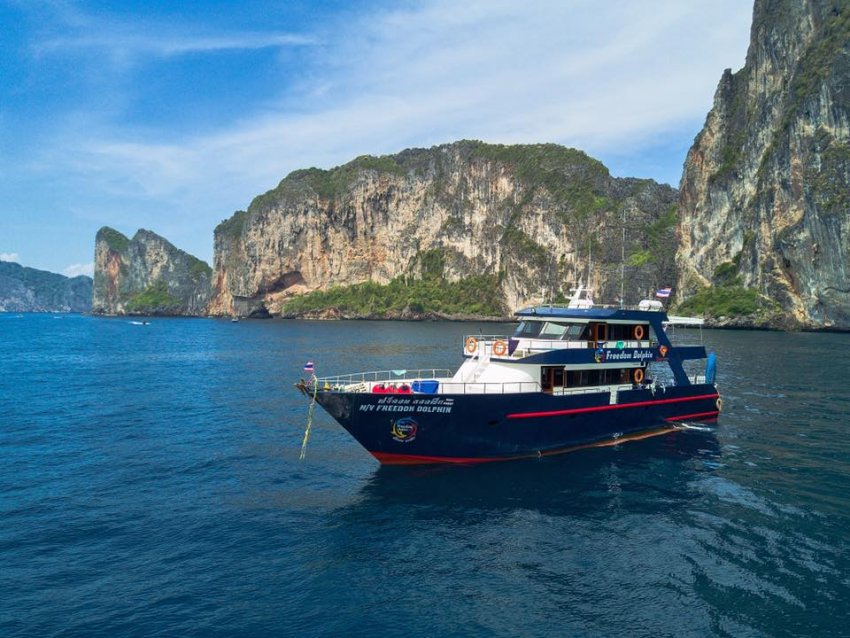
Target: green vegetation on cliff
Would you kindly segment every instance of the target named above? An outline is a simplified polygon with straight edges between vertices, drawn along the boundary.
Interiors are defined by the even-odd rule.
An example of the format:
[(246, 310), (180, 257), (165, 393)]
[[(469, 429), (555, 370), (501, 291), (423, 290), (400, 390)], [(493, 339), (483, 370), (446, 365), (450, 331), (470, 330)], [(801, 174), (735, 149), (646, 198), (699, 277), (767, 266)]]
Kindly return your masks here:
[(321, 197), (328, 199), (333, 199), (347, 192), (352, 184), (359, 176), (368, 171), (399, 176), (404, 175), (404, 171), (398, 164), (394, 156), (383, 156), (379, 157), (364, 155), (344, 165), (331, 170), (323, 170), (314, 168), (298, 171), (290, 176), (294, 180), (298, 179), (306, 181), (313, 190)]
[(367, 317), (396, 316), (406, 312), (414, 314), (433, 313), (445, 315), (470, 315), (502, 317), (506, 311), (500, 292), (498, 276), (483, 276), (471, 277), (455, 282), (450, 282), (440, 277), (428, 276), (421, 279), (398, 277), (386, 285), (369, 282), (310, 293), (285, 302), (281, 308), (281, 314), (288, 316), (316, 313), (329, 309), (334, 309), (345, 315)]
[(126, 306), (127, 311), (131, 313), (141, 313), (146, 314), (151, 313), (168, 314), (177, 313), (183, 305), (181, 300), (170, 294), (166, 282), (161, 279), (146, 288), (144, 291), (134, 295), (127, 301)]
[(212, 277), (212, 268), (205, 262), (191, 255), (187, 254), (189, 265), (189, 273), (193, 282), (197, 283), (207, 277)]
[(231, 217), (221, 222), (215, 229), (215, 234), (232, 238), (238, 237), (241, 233), (248, 215), (246, 211), (240, 210), (234, 213)]
[(789, 99), (782, 122), (782, 129), (787, 129), (806, 101), (819, 92), (822, 85), (828, 80), (836, 61), (840, 59), (850, 37), (850, 5), (844, 0), (835, 2), (822, 23), (817, 28), (818, 33), (798, 64), (789, 88)]
[(764, 306), (762, 299), (756, 290), (739, 286), (730, 286), (726, 287), (710, 287), (702, 289), (678, 306), (677, 313), (699, 315), (707, 317), (732, 317), (753, 315), (760, 311)]
[(97, 232), (97, 239), (104, 240), (110, 249), (121, 253), (125, 252), (128, 248), (131, 240), (121, 233), (109, 227), (104, 226)]
[(644, 239), (640, 248), (629, 254), (627, 258), (626, 265), (630, 267), (640, 267), (652, 264), (658, 265), (661, 259), (669, 254), (669, 249), (672, 243), (671, 238), (674, 234), (678, 219), (677, 212), (677, 205), (673, 204), (657, 219), (649, 224), (644, 231)]
[(530, 195), (539, 188), (545, 189), (554, 200), (564, 221), (584, 220), (592, 214), (612, 205), (604, 193), (610, 176), (608, 169), (600, 162), (590, 157), (584, 152), (555, 144), (513, 145), (488, 144), (476, 141), (462, 141), (457, 145), (468, 147), (473, 158), (499, 162), (513, 168), (518, 178), (528, 186)]
[(743, 286), (739, 274), (741, 253), (738, 253), (731, 261), (723, 262), (716, 267), (712, 278), (714, 285), (700, 290), (678, 306), (677, 312), (700, 315), (711, 318), (728, 317), (737, 317), (761, 315), (777, 310), (777, 303), (759, 294), (757, 290)]
[(815, 145), (819, 153), (819, 162), (811, 162), (806, 168), (805, 176), (807, 185), (811, 188), (814, 200), (817, 204), (820, 214), (842, 216), (850, 207), (850, 193), (847, 187), (848, 176), (850, 176), (850, 145), (837, 140), (823, 127), (819, 127), (815, 136)]
[[(307, 187), (320, 197), (326, 199), (334, 199), (346, 193), (355, 180), (366, 172), (404, 176), (405, 169), (398, 163), (397, 156), (376, 156), (364, 155), (344, 165), (328, 170), (316, 168), (301, 169), (292, 172), (275, 188), (257, 197), (251, 202), (248, 211), (263, 210), (280, 201), (289, 193), (297, 193)], [(229, 230), (224, 225), (233, 220), (235, 216), (218, 226), (221, 231)], [(238, 228), (240, 231), (245, 219), (240, 219)]]

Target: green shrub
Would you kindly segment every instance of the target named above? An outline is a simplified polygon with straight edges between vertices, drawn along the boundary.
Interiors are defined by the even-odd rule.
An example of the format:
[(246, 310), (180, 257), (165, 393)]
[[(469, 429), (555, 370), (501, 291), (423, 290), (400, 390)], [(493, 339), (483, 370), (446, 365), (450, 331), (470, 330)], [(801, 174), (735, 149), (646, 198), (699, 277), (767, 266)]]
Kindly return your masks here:
[(212, 268), (205, 262), (189, 254), (189, 268), (190, 276), (194, 282), (197, 282), (205, 277), (208, 277), (212, 275)]
[(768, 308), (769, 303), (760, 296), (756, 290), (738, 285), (734, 286), (704, 288), (689, 298), (677, 308), (676, 312), (714, 317), (730, 317), (751, 315)]
[(450, 282), (440, 277), (431, 276), (421, 279), (397, 278), (385, 285), (369, 282), (309, 293), (284, 302), (281, 308), (282, 315), (294, 315), (336, 309), (345, 314), (357, 316), (382, 316), (407, 310), (419, 313), (432, 312), (449, 315), (477, 315), (497, 317), (505, 316), (505, 309), (497, 276), (487, 275), (467, 278), (456, 282)]
[(234, 238), (240, 235), (244, 226), (247, 216), (247, 211), (239, 210), (234, 213), (230, 218), (222, 221), (215, 229), (215, 234), (223, 235), (232, 238)]
[(111, 250), (123, 253), (127, 250), (130, 240), (121, 233), (109, 227), (102, 227), (97, 234), (97, 238), (105, 241)]
[(179, 310), (182, 305), (181, 301), (168, 292), (167, 285), (165, 281), (160, 280), (149, 286), (143, 291), (131, 297), (126, 304), (127, 311), (132, 313), (135, 312), (147, 313), (152, 312), (173, 312)]

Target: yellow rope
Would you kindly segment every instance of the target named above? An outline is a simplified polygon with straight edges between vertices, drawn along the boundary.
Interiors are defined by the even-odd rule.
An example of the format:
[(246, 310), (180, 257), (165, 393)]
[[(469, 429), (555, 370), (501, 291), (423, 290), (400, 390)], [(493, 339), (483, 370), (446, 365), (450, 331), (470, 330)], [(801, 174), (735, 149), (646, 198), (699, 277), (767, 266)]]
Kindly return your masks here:
[(307, 424), (302, 443), (302, 446), (300, 456), (300, 460), (303, 461), (305, 457), (307, 444), (312, 424), (313, 413), (318, 389), (318, 380), (313, 376), (314, 389), (313, 396), (309, 407), (308, 414)]

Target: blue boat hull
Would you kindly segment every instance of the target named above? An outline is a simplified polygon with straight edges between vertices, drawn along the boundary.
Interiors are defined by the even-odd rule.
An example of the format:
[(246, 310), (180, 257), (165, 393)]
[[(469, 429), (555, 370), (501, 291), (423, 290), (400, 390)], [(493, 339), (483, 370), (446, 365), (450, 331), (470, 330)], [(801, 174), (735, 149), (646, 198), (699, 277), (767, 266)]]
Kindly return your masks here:
[(406, 394), (390, 395), (318, 391), (316, 401), (347, 430), (359, 443), (383, 464), (444, 463), (475, 463), (537, 457), (670, 432), (679, 421), (716, 421), (720, 408), (718, 390), (712, 383), (657, 389), (636, 389), (620, 392), (617, 404), (611, 404), (609, 391), (571, 395), (552, 395), (543, 393), (430, 395), (424, 394)]

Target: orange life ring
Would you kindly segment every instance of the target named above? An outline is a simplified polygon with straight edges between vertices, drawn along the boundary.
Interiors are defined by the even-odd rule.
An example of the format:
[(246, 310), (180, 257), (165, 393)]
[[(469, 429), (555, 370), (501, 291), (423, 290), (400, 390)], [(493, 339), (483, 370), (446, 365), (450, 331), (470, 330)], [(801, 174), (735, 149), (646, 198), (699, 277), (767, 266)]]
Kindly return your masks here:
[(502, 340), (496, 340), (493, 345), (493, 354), (499, 357), (503, 356), (507, 353), (508, 349), (508, 345)]
[(644, 377), (644, 373), (642, 368), (636, 368), (633, 373), (633, 377), (634, 383), (639, 384), (643, 381)]
[(469, 336), (466, 341), (466, 349), (468, 353), (473, 354), (477, 349), (477, 339), (473, 336)]
[(644, 333), (644, 329), (642, 325), (637, 325), (634, 327), (633, 334), (635, 339), (639, 341), (643, 339)]

